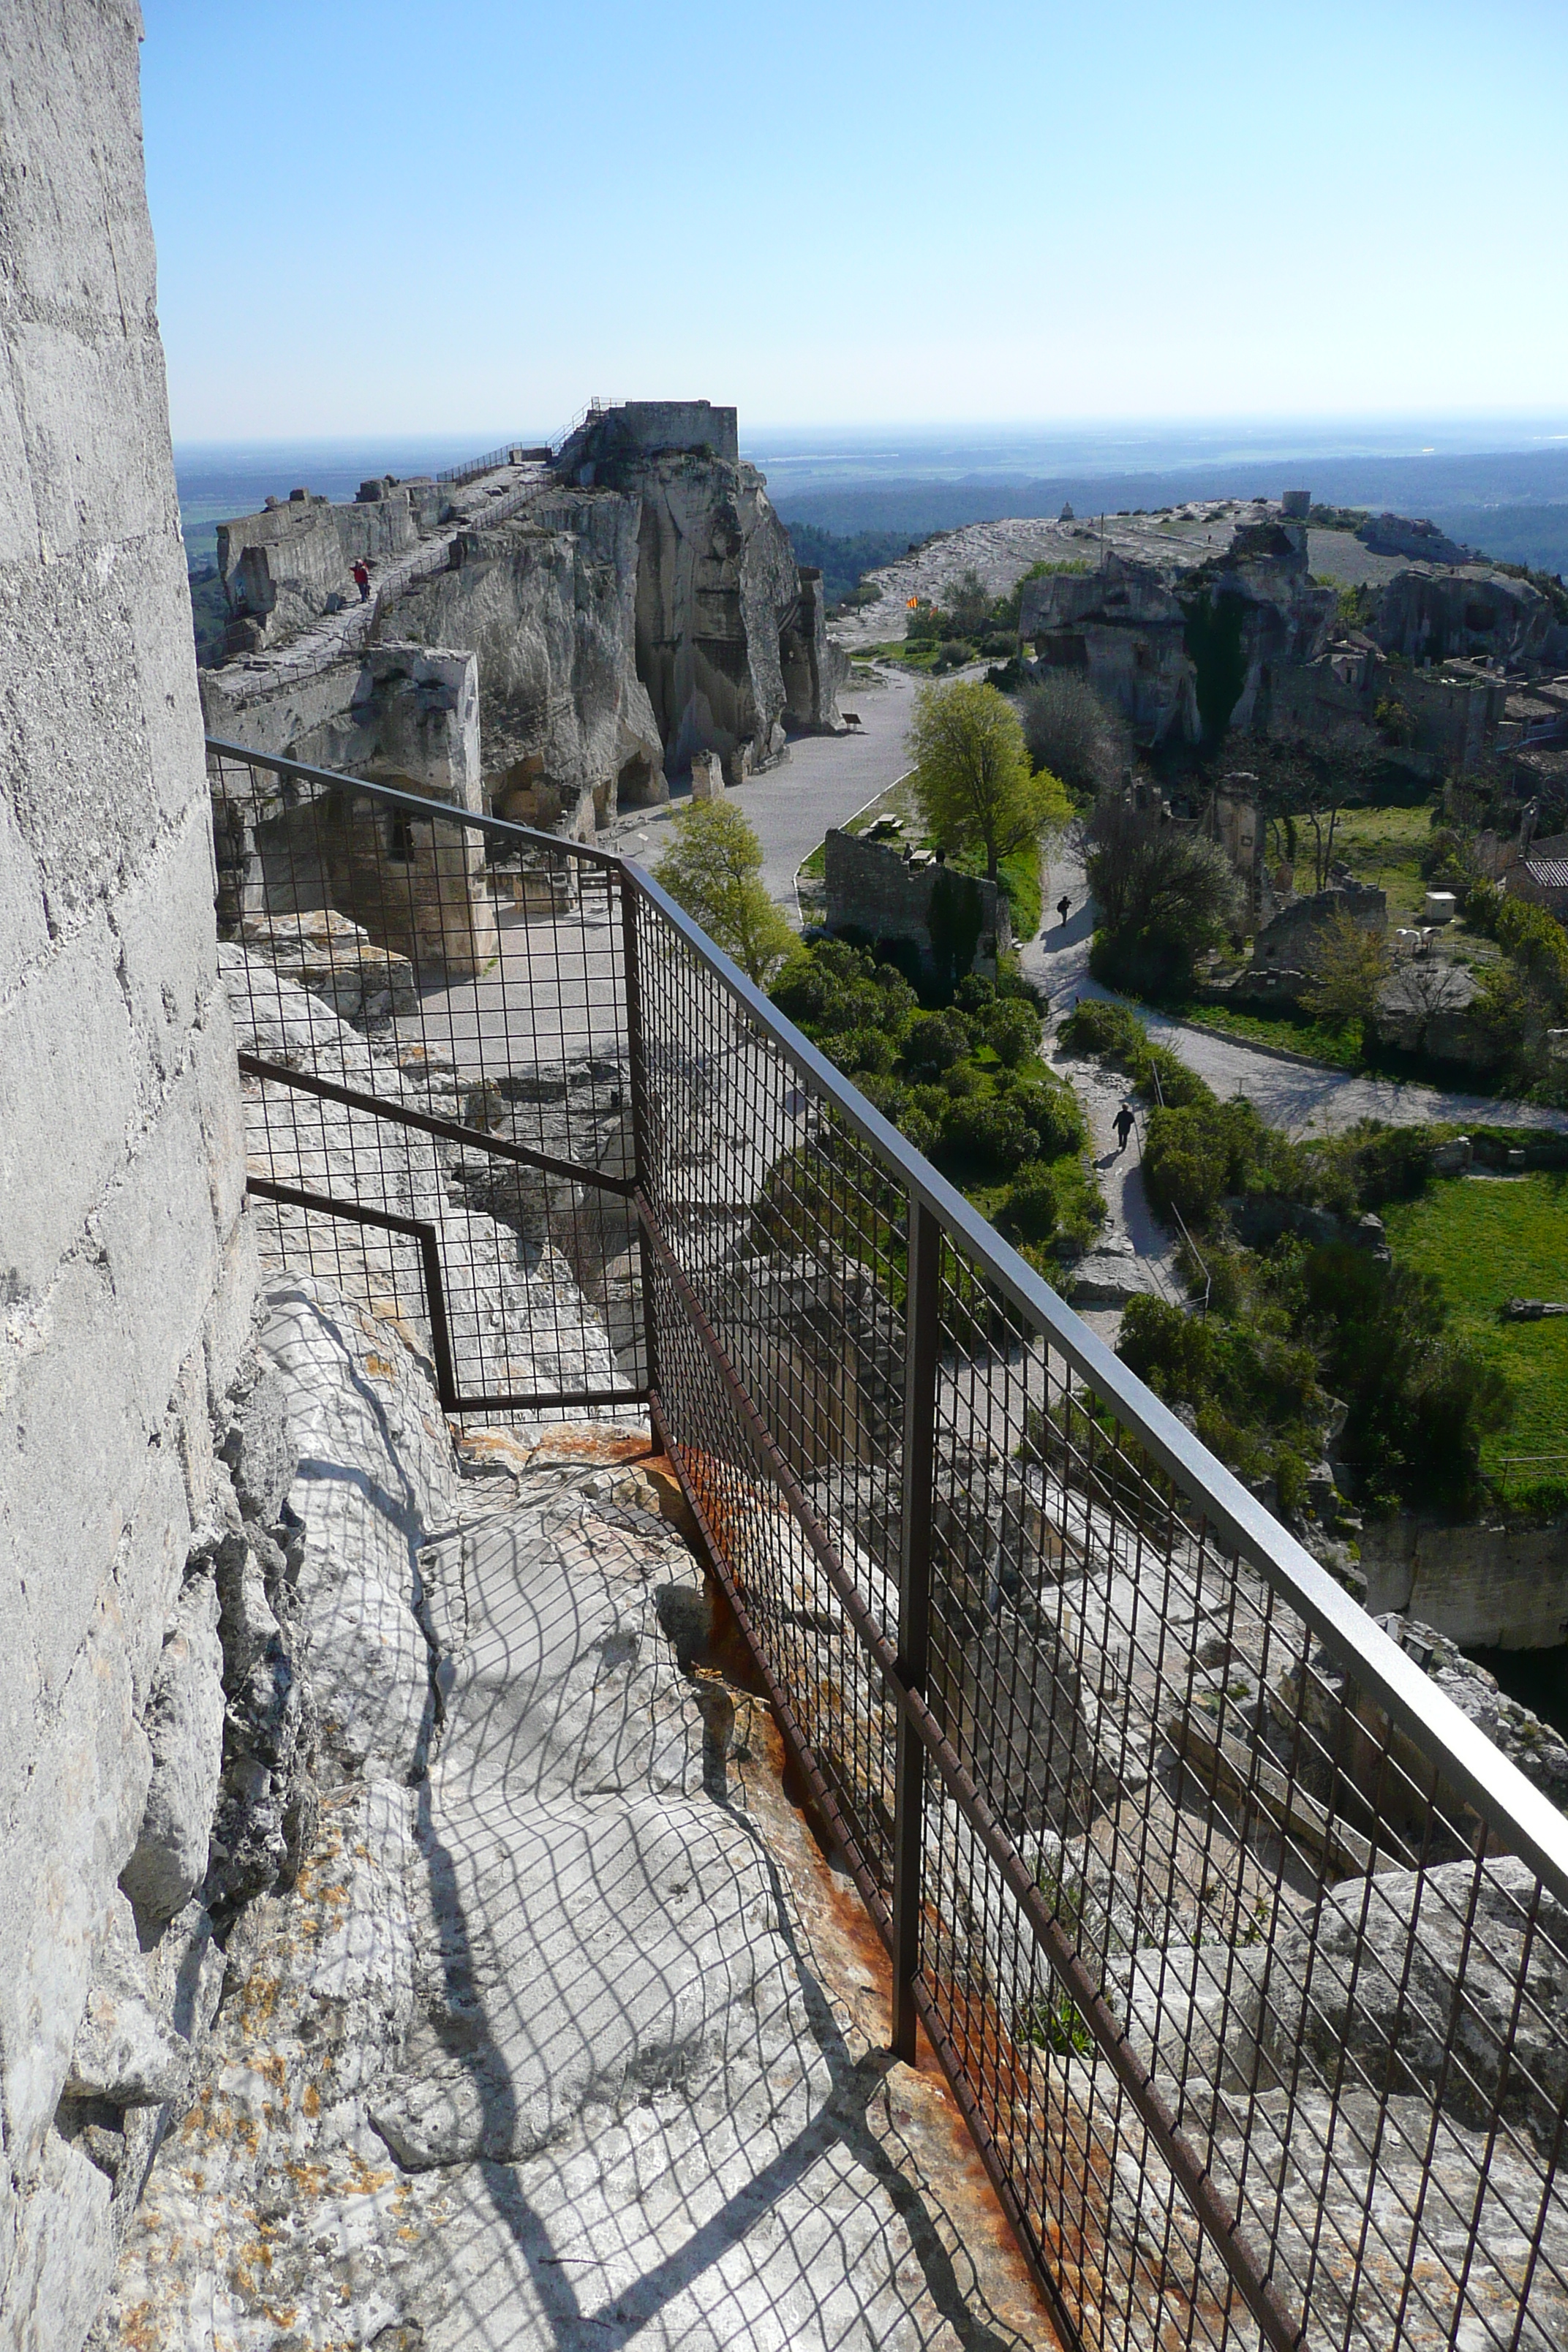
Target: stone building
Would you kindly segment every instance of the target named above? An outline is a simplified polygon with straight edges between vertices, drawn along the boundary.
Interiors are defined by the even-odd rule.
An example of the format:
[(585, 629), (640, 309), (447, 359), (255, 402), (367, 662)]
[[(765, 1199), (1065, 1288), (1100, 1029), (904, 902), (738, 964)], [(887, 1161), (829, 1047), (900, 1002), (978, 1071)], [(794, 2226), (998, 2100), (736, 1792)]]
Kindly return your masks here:
[[(137, 7), (112, 0), (42, 0), (0, 13), (6, 302), (0, 321), (0, 1622), (5, 1636), (6, 1701), (0, 1712), (0, 2341), (43, 2352), (77, 2352), (108, 2284), (121, 2221), (151, 2158), (159, 2105), (182, 2086), (182, 2053), (215, 1995), (210, 1918), (195, 1900), (216, 1800), (224, 1706), (212, 1579), (183, 1583), (193, 1538), (228, 1488), (215, 1454), (250, 1343), (255, 1288), (234, 1035), (216, 966), (209, 810), (140, 143)], [(168, 1727), (179, 1716), (189, 1732), (176, 1764)]]

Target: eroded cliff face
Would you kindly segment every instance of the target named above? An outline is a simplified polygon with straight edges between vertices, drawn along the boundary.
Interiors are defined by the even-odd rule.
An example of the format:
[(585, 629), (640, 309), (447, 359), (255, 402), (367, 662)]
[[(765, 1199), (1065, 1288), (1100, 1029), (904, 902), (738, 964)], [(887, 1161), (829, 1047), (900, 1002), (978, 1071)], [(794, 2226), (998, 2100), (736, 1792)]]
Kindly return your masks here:
[(682, 450), (624, 463), (640, 505), (637, 597), (637, 668), (649, 693), (671, 772), (687, 768), (695, 751), (717, 751), (730, 783), (779, 754), (784, 744), (784, 720), (810, 730), (837, 724), (836, 689), (842, 677), (820, 622), (820, 603), (797, 571), (787, 533), (767, 499), (763, 478), (753, 467)]
[[(758, 471), (737, 459), (734, 412), (700, 403), (633, 404), (595, 415), (552, 464), (503, 465), (435, 509), (396, 491), (343, 509), (304, 499), (223, 528), (225, 586), (243, 625), (244, 657), (203, 674), (209, 731), (275, 753), (368, 775), (389, 775), (385, 702), (405, 688), (411, 657), (477, 662), (485, 795), (500, 814), (583, 837), (618, 812), (658, 803), (698, 752), (717, 756), (731, 783), (782, 754), (787, 732), (835, 730), (847, 658), (827, 638), (819, 575), (800, 569)], [(348, 551), (365, 544), (376, 583), (372, 604), (342, 606)]]
[(543, 494), (521, 519), (461, 534), (454, 545), (452, 567), (419, 583), (399, 598), (395, 611), (398, 634), (472, 650), (478, 660), (483, 763), (489, 795), (499, 813), (584, 835), (618, 807), (644, 806), (666, 798), (663, 739), (635, 659), (638, 509), (634, 500), (608, 492), (576, 490)]

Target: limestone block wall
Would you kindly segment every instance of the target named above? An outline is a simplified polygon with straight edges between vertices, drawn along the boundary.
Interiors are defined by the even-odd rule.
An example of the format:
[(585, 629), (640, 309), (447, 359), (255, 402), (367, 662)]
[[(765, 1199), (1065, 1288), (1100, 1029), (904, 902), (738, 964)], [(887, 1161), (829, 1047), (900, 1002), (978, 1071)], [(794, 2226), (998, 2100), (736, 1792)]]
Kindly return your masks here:
[(155, 1749), (143, 1718), (191, 1539), (215, 1482), (210, 1423), (250, 1342), (253, 1287), (234, 1036), (216, 973), (209, 818), (140, 142), (137, 8), (132, 0), (16, 0), (0, 14), (0, 79), (7, 107), (0, 173), (0, 1623), (6, 1665), (0, 1736), (0, 2339), (75, 2352), (112, 2259), (111, 2178), (53, 2126), (95, 1974), (142, 1964), (116, 1947), (129, 1915), (115, 1883), (138, 1844)]
[[(895, 849), (845, 831), (830, 829), (826, 837), (826, 924), (830, 932), (853, 931), (878, 940), (909, 940), (929, 960), (932, 955), (931, 923), (932, 899), (942, 866), (911, 867)], [(978, 895), (980, 918), (975, 969), (994, 973), (996, 951), (1012, 944), (1007, 900), (997, 886), (983, 878), (963, 877)]]

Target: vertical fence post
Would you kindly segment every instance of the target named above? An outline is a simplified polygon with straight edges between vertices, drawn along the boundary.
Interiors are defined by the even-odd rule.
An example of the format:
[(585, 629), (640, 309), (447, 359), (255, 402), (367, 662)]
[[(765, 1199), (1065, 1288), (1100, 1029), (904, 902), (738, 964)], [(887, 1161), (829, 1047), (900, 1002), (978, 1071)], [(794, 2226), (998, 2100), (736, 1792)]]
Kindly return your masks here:
[[(624, 863), (615, 879), (620, 894), (624, 981), (632, 1115), (633, 1177), (638, 1201), (645, 1199), (649, 1164), (647, 1084), (635, 886)], [(635, 1209), (642, 1297), (645, 1359), (645, 1386), (651, 1391), (658, 1388), (653, 1260), (640, 1212)]]
[[(905, 1687), (923, 1694), (928, 1670), (935, 1412), (939, 1345), (939, 1282), (942, 1227), (934, 1213), (911, 1193), (909, 1217), (900, 1533), (898, 1670)], [(925, 1831), (925, 1762), (922, 1744), (900, 1714), (897, 1734), (892, 1907), (892, 2051), (906, 2064), (916, 2056), (915, 1979), (919, 1971)]]

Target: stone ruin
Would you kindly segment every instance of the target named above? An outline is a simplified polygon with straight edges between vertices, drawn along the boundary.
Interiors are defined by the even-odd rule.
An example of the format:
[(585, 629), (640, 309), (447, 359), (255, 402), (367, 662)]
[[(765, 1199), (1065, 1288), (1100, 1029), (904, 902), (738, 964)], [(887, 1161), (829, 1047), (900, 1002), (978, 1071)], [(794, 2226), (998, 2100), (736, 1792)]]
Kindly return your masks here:
[[(556, 453), (513, 447), (464, 484), (367, 482), (355, 501), (337, 505), (306, 492), (218, 528), (219, 567), (230, 615), (223, 663), (201, 674), (207, 731), (282, 756), (444, 791), (426, 760), (395, 761), (409, 730), (381, 705), (405, 692), (414, 665), (467, 656), (473, 663), (478, 731), (470, 749), (485, 805), (517, 820), (583, 839), (618, 813), (659, 803), (696, 759), (714, 759), (730, 784), (783, 757), (791, 732), (836, 731), (847, 659), (827, 638), (820, 574), (797, 565), (760, 472), (739, 459), (735, 410), (691, 403), (634, 403), (594, 411)], [(371, 566), (374, 594), (362, 604), (352, 568)]]
[(967, 956), (963, 968), (994, 979), (997, 956), (1012, 945), (1006, 894), (987, 879), (962, 875), (947, 865), (942, 853), (901, 852), (882, 840), (834, 828), (826, 835), (826, 926), (830, 934), (863, 943), (912, 949), (929, 972), (962, 977), (955, 963)]

